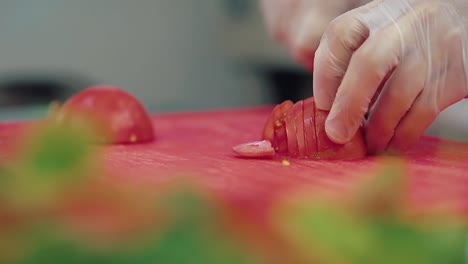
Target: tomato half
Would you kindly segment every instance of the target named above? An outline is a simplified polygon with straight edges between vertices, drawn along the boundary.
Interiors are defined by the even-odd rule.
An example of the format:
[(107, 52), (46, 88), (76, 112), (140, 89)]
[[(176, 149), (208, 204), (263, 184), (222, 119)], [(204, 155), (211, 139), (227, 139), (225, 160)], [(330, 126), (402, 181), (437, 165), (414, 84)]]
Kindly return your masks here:
[(90, 87), (79, 92), (67, 100), (59, 110), (54, 113), (54, 117), (60, 122), (67, 123), (72, 123), (84, 118), (90, 120), (103, 131), (102, 135), (97, 141), (100, 143), (111, 143), (115, 144), (124, 143), (135, 143), (146, 142), (154, 140), (154, 129), (149, 115), (144, 107), (137, 98), (122, 89), (114, 86), (104, 85)]

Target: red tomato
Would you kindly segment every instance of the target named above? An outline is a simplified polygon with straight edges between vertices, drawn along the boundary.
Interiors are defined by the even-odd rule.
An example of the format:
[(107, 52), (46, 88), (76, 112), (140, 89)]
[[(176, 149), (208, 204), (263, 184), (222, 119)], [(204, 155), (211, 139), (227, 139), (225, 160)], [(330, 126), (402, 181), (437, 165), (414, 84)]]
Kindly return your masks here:
[(366, 156), (366, 148), (363, 134), (362, 127), (360, 128), (354, 137), (350, 142), (343, 145), (341, 144), (337, 144), (330, 140), (326, 134), (325, 127), (325, 122), (329, 112), (324, 110), (316, 109), (315, 111), (316, 127), (318, 147), (318, 158), (323, 159), (335, 159), (346, 160), (357, 159), (362, 158)]
[(70, 124), (83, 121), (82, 118), (85, 118), (98, 126), (102, 133), (97, 141), (101, 143), (111, 143), (115, 144), (148, 142), (154, 140), (154, 129), (149, 115), (139, 100), (124, 90), (117, 87), (105, 85), (93, 86), (81, 91), (67, 100), (61, 108), (54, 114), (58, 121)]
[(234, 147), (233, 146), (233, 151), (240, 155), (240, 156), (247, 157), (270, 157), (275, 155), (275, 150), (272, 146), (270, 141), (266, 140), (262, 140), (264, 141), (258, 141), (241, 144)]
[(275, 128), (275, 140), (274, 147), (277, 152), (283, 154), (287, 154), (288, 152), (288, 142), (287, 137), (286, 126), (284, 122), (278, 123), (280, 125), (279, 126)]
[(328, 111), (316, 109), (314, 98), (310, 97), (303, 101), (300, 101), (295, 104), (288, 100), (276, 106), (268, 119), (263, 132), (263, 137), (264, 141), (243, 144), (234, 148), (234, 151), (246, 157), (259, 157), (274, 156), (274, 152), (288, 155), (293, 158), (330, 159), (348, 160), (361, 158), (367, 156), (362, 127), (356, 134), (352, 141), (343, 145), (337, 144), (331, 141), (326, 134), (324, 126), (328, 115)]
[(304, 125), (305, 147), (305, 152), (308, 158), (315, 158), (318, 152), (317, 145), (316, 129), (315, 122), (315, 102), (313, 98), (314, 97), (310, 97), (305, 100), (303, 105), (304, 109)]
[(287, 100), (280, 104), (276, 105), (268, 119), (264, 127), (263, 131), (263, 135), (262, 139), (269, 140), (272, 144), (274, 149), (280, 153), (285, 153), (288, 151), (287, 146), (287, 142), (285, 122), (285, 116), (289, 109), (293, 106), (293, 101)]
[(306, 156), (305, 149), (304, 127), (304, 122), (303, 101), (299, 101), (293, 106), (295, 127), (296, 129), (296, 137), (298, 149), (298, 157), (302, 158)]
[(285, 121), (286, 125), (287, 138), (288, 146), (288, 150), (289, 156), (293, 157), (297, 157), (299, 153), (298, 152), (297, 133), (295, 124), (295, 120), (296, 116), (294, 111), (294, 107), (290, 109), (286, 115)]

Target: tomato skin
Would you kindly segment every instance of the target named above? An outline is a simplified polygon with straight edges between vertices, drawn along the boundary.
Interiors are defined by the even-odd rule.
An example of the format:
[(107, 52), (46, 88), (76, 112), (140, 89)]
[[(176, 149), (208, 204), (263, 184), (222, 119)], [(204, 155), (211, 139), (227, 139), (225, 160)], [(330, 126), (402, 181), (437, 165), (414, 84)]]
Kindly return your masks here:
[(361, 126), (351, 141), (345, 144), (337, 144), (330, 140), (326, 134), (325, 127), (325, 122), (329, 112), (324, 110), (316, 109), (316, 113), (315, 117), (316, 121), (316, 127), (318, 147), (318, 151), (317, 158), (320, 159), (332, 160), (330, 159), (339, 160), (350, 160), (357, 159), (365, 157), (367, 153), (364, 138), (363, 129)]
[(304, 110), (304, 127), (305, 147), (305, 151), (307, 158), (316, 158), (318, 150), (317, 147), (317, 143), (315, 119), (315, 102), (313, 97), (308, 97), (310, 98), (305, 99), (303, 104)]
[(233, 151), (237, 153), (239, 155), (245, 157), (270, 157), (275, 156), (276, 153), (274, 148), (272, 146), (271, 142), (267, 140), (261, 140), (263, 141), (259, 141), (244, 143), (233, 147)]
[(96, 140), (99, 143), (122, 144), (148, 142), (154, 140), (154, 129), (149, 115), (144, 107), (137, 98), (120, 88), (108, 85), (99, 85), (89, 87), (79, 92), (70, 98), (62, 105), (60, 109), (55, 111), (54, 115), (57, 121), (70, 124), (84, 118), (88, 119), (102, 131), (100, 138)]
[(296, 133), (296, 139), (298, 148), (297, 150), (297, 154), (299, 158), (303, 158), (306, 156), (305, 149), (304, 126), (304, 122), (303, 101), (298, 101), (293, 107), (293, 111)]

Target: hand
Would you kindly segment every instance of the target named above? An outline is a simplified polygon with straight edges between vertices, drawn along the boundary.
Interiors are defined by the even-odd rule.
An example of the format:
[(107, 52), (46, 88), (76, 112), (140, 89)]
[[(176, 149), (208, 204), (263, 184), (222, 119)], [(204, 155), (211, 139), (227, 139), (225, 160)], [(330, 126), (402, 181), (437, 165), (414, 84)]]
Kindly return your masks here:
[(279, 42), (286, 46), (294, 58), (312, 72), (314, 55), (326, 26), (337, 16), (370, 0), (269, 0), (260, 0), (261, 8), (264, 14), (267, 27), (271, 35)]
[(314, 95), (318, 109), (331, 110), (326, 126), (327, 135), (338, 144), (348, 142), (363, 122), (365, 114), (369, 111), (369, 118), (365, 124), (368, 149), (372, 153), (380, 152), (388, 149), (403, 150), (417, 140), (442, 110), (463, 99), (468, 93), (467, 79), (468, 61), (468, 27), (468, 2), (464, 0), (376, 0), (368, 4), (351, 11), (334, 20), (327, 29), (315, 56)]

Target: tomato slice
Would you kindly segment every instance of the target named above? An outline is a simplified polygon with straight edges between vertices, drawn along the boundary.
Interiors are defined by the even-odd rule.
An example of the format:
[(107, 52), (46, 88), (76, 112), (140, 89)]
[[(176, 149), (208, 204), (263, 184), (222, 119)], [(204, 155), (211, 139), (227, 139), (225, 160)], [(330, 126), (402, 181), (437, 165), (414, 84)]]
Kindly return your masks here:
[(233, 151), (243, 157), (271, 157), (275, 155), (276, 154), (275, 150), (272, 146), (271, 142), (267, 140), (261, 140), (263, 141), (259, 141), (244, 143), (233, 147)]
[(284, 122), (284, 119), (287, 112), (293, 105), (293, 101), (287, 100), (283, 102), (282, 103), (275, 106), (267, 120), (263, 130), (263, 138), (264, 140), (268, 140), (272, 143), (275, 137), (275, 127), (276, 127), (278, 123)]
[(288, 145), (288, 152), (291, 157), (296, 157), (298, 156), (298, 152), (297, 135), (295, 121), (296, 116), (295, 114), (294, 107), (287, 112), (285, 119), (286, 129), (286, 130)]
[(308, 97), (310, 98), (305, 99), (303, 104), (304, 110), (304, 122), (305, 152), (305, 156), (309, 158), (315, 158), (317, 154), (318, 150), (317, 145), (316, 128), (315, 115), (315, 102), (313, 97)]
[(108, 143), (117, 144), (146, 142), (154, 140), (154, 132), (153, 125), (148, 113), (138, 99), (122, 89), (114, 86), (104, 85), (90, 87), (81, 91), (68, 99), (58, 111), (55, 111), (53, 118), (60, 122), (71, 124), (79, 122), (83, 122), (83, 120), (90, 121), (103, 132), (97, 140), (100, 143)]
[(263, 131), (263, 135), (262, 140), (269, 140), (272, 144), (273, 148), (280, 153), (286, 153), (288, 150), (286, 130), (285, 123), (285, 116), (289, 109), (293, 106), (293, 101), (287, 100), (280, 104), (276, 105), (269, 117), (264, 127)]
[(349, 143), (343, 144), (337, 144), (330, 140), (326, 134), (325, 127), (325, 122), (329, 112), (324, 110), (316, 109), (315, 112), (316, 127), (318, 147), (318, 158), (323, 159), (332, 159), (349, 160), (362, 158), (366, 156), (366, 148), (364, 140), (362, 128), (360, 128), (354, 137)]
[(283, 120), (283, 122), (277, 123), (281, 125), (275, 128), (275, 140), (274, 147), (277, 152), (278, 153), (283, 154), (287, 154), (288, 152), (288, 142), (286, 129), (286, 125)]
[(305, 156), (305, 148), (304, 127), (304, 118), (303, 105), (303, 101), (301, 100), (295, 104), (293, 108), (294, 110), (295, 121), (296, 137), (298, 149), (298, 157), (300, 158), (304, 158)]
[(273, 151), (267, 146), (262, 146), (258, 143), (246, 143), (247, 145), (238, 147), (237, 152), (243, 151), (243, 156), (260, 157), (274, 155), (274, 152), (282, 154), (287, 154), (291, 157), (300, 158), (323, 159), (335, 159), (348, 160), (361, 158), (367, 156), (362, 127), (356, 134), (352, 141), (343, 145), (337, 144), (331, 141), (326, 134), (325, 129), (325, 121), (328, 115), (328, 111), (324, 111), (316, 108), (314, 98), (310, 97), (295, 104), (288, 100), (276, 106), (268, 119), (263, 132), (263, 139), (269, 142)]

